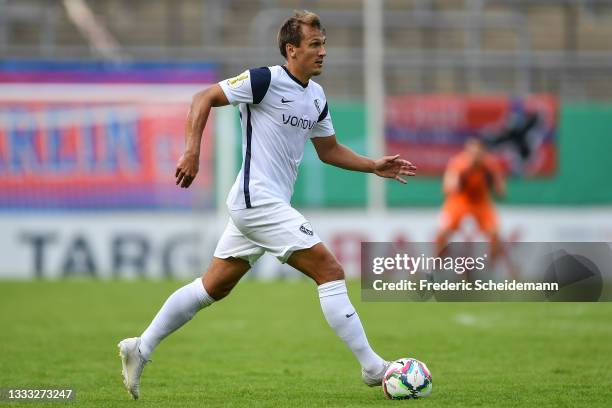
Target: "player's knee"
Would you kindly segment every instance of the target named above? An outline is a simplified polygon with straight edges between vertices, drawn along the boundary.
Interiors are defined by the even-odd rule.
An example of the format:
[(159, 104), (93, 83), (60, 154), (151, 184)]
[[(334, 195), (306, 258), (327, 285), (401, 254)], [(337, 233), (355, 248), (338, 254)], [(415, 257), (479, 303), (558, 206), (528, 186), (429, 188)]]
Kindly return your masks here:
[(323, 269), (321, 279), (322, 281), (318, 284), (339, 280), (345, 279), (345, 276), (343, 268), (337, 260), (333, 259), (326, 263), (326, 265)]
[(219, 301), (226, 297), (231, 291), (231, 289), (212, 288), (208, 290), (207, 289), (208, 294), (216, 301)]
[(451, 234), (451, 233), (450, 229), (443, 229), (439, 230), (436, 236), (436, 241), (439, 242), (443, 242), (447, 240)]
[(483, 234), (487, 237), (487, 239), (491, 242), (496, 242), (499, 240), (498, 235), (497, 229), (494, 227), (487, 227), (482, 229)]
[(209, 296), (211, 296), (215, 301), (219, 301), (229, 295), (235, 285), (231, 284), (214, 283), (214, 284), (205, 285), (205, 289)]

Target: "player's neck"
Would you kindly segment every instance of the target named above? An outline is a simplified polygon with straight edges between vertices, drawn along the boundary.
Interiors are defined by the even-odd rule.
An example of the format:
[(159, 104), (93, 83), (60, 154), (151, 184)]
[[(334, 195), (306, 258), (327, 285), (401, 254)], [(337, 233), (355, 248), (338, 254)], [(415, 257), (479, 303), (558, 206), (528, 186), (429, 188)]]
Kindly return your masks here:
[(305, 73), (299, 69), (294, 65), (288, 62), (284, 65), (284, 66), (292, 76), (300, 82), (301, 82), (303, 86), (307, 85), (311, 77), (312, 76)]

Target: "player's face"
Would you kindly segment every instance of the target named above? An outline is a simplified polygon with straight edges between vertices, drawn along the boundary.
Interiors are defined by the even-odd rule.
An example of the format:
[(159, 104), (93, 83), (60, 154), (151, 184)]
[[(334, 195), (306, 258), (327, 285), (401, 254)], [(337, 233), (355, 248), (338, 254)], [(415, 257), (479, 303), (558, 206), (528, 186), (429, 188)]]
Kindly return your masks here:
[(300, 66), (307, 75), (312, 76), (320, 75), (322, 71), (323, 61), (326, 55), (325, 45), (326, 39), (325, 35), (319, 29), (304, 25), (302, 25), (302, 40), (299, 47), (295, 48), (295, 55), (297, 64)]
[(467, 143), (466, 148), (467, 151), (471, 159), (474, 163), (479, 163), (484, 155), (484, 147), (481, 142), (474, 140), (472, 140)]

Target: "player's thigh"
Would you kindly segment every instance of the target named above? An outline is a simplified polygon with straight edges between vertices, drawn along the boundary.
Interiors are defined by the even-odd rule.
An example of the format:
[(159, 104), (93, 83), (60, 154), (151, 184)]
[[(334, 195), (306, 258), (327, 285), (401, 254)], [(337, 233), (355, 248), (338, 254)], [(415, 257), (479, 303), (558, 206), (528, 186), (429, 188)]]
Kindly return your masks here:
[(247, 273), (250, 268), (249, 262), (243, 259), (230, 257), (224, 259), (222, 258), (213, 257), (211, 262), (207, 270), (203, 275), (202, 279), (204, 287), (209, 295), (215, 300), (219, 300), (225, 297), (234, 287), (243, 276)]
[(218, 300), (226, 296), (250, 268), (264, 252), (263, 248), (258, 246), (246, 238), (236, 227), (230, 218), (217, 244), (213, 258), (208, 269), (202, 277), (205, 289), (214, 299)]
[(448, 204), (443, 207), (439, 217), (439, 227), (441, 231), (450, 232), (456, 231), (459, 227), (463, 219), (468, 213), (464, 205), (456, 204)]
[(473, 213), (477, 223), (479, 229), (489, 237), (493, 236), (497, 234), (498, 224), (497, 215), (494, 207), (490, 204), (482, 204), (475, 207)]
[(331, 281), (344, 279), (344, 272), (342, 267), (333, 254), (327, 248), (327, 247), (321, 242), (310, 248), (297, 250), (290, 255), (287, 261), (288, 264), (311, 278), (319, 285)]

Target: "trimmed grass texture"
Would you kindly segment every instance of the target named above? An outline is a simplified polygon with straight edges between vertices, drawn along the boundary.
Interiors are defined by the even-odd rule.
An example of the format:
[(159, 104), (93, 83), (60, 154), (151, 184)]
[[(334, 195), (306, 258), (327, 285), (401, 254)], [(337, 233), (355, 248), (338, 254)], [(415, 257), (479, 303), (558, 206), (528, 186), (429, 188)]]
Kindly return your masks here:
[[(170, 293), (184, 283), (176, 281), (102, 281), (0, 282), (0, 387), (42, 388), (70, 386), (76, 390), (76, 401), (67, 403), (39, 403), (43, 405), (97, 407), (240, 407), (244, 406), (339, 407), (389, 406), (454, 407), (522, 407), (610, 406), (612, 398), (612, 303), (361, 303), (358, 282), (351, 283), (349, 291), (374, 349), (385, 358), (415, 357), (425, 362), (433, 374), (433, 392), (429, 398), (416, 401), (386, 401), (380, 388), (369, 388), (361, 383), (359, 366), (350, 352), (327, 325), (321, 312), (315, 285), (309, 281), (271, 282), (241, 281), (230, 297), (200, 312), (193, 321), (165, 340), (157, 349), (143, 375), (140, 401), (132, 401), (122, 386), (116, 344), (122, 338), (136, 336), (141, 333)], [(25, 405), (21, 403), (0, 403), (2, 407)]]

